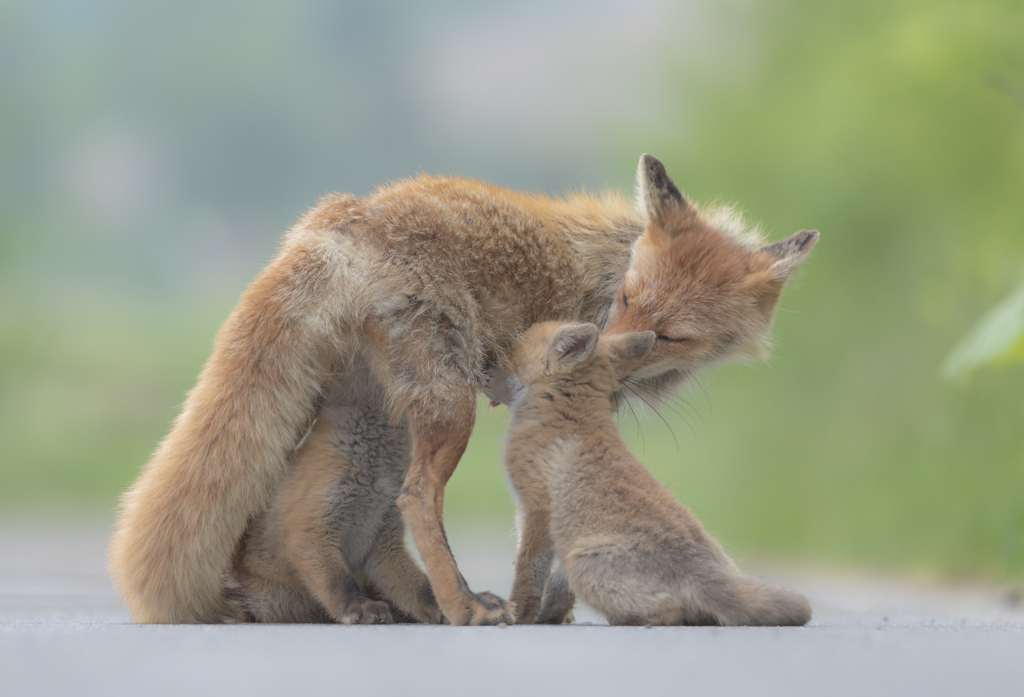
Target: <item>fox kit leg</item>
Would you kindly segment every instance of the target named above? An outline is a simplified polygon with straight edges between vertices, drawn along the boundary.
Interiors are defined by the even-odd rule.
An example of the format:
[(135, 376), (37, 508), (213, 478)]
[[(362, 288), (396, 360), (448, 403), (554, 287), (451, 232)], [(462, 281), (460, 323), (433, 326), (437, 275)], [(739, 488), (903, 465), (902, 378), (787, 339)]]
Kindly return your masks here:
[(237, 575), (237, 579), (225, 585), (225, 598), (228, 611), (224, 621), (230, 623), (248, 622), (271, 623), (323, 623), (333, 621), (320, 603), (303, 589), (298, 589), (261, 576), (250, 576), (243, 571)]
[(559, 561), (549, 576), (545, 587), (540, 611), (535, 621), (536, 624), (564, 624), (573, 622), (573, 610), (576, 598), (569, 586), (563, 565)]
[(366, 598), (343, 558), (335, 532), (325, 525), (321, 515), (315, 514), (314, 518), (305, 520), (308, 526), (289, 533), (286, 542), (286, 554), (310, 592), (320, 601), (334, 620), (342, 624), (374, 624), (391, 623), (392, 619), (387, 603)]
[(522, 517), (520, 528), (520, 536), (515, 567), (515, 575), (510, 600), (516, 604), (517, 623), (528, 624), (535, 622), (540, 611), (546, 583), (550, 574), (554, 553), (549, 534), (549, 516), (546, 509), (537, 507), (530, 502), (521, 502)]
[(368, 582), (372, 584), (399, 610), (424, 623), (437, 624), (442, 622), (443, 616), (436, 600), (428, 578), (411, 557), (405, 545), (404, 532), (400, 511), (395, 507), (388, 513), (384, 526), (364, 566), (364, 573)]
[(516, 604), (517, 623), (524, 624), (535, 623), (540, 612), (546, 585), (549, 579), (554, 552), (550, 532), (551, 504), (547, 483), (538, 475), (538, 465), (523, 458), (516, 452), (509, 455), (506, 460), (508, 472), (517, 500), (517, 525), (519, 537), (513, 585), (510, 600)]
[(343, 417), (359, 410), (326, 407), (306, 442), (300, 450), (283, 484), (278, 505), (283, 509), (280, 516), (285, 557), (303, 584), (324, 607), (335, 621), (345, 624), (391, 623), (390, 611), (386, 603), (367, 599), (354, 578), (350, 564), (362, 563), (377, 528), (372, 518), (373, 507), (393, 506), (392, 501), (373, 501), (373, 491), (358, 487), (357, 483), (367, 468), (366, 463), (352, 460), (339, 446), (339, 440), (354, 438), (349, 431), (353, 420)]

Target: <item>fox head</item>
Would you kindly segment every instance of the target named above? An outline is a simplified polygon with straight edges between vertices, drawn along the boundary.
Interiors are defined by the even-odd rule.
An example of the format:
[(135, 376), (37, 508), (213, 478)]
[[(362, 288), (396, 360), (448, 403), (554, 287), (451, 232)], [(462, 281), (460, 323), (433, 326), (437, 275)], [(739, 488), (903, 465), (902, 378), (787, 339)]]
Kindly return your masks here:
[(818, 231), (800, 231), (785, 239), (761, 246), (744, 237), (736, 216), (727, 210), (704, 214), (678, 190), (659, 160), (647, 154), (641, 156), (638, 173), (639, 204), (646, 217), (646, 229), (635, 245), (632, 262), (610, 310), (604, 333), (613, 334), (653, 329), (657, 339), (643, 366), (633, 373), (632, 379), (649, 393), (660, 394), (704, 367), (746, 357), (764, 358), (775, 308), (784, 286), (817, 241)]
[(601, 335), (596, 325), (549, 321), (534, 324), (524, 334), (514, 347), (509, 359), (511, 384), (514, 395), (513, 403), (517, 403), (530, 389), (563, 388), (571, 384), (581, 385), (610, 397), (617, 391), (620, 382), (644, 364), (656, 341), (654, 331), (644, 331), (613, 335)]

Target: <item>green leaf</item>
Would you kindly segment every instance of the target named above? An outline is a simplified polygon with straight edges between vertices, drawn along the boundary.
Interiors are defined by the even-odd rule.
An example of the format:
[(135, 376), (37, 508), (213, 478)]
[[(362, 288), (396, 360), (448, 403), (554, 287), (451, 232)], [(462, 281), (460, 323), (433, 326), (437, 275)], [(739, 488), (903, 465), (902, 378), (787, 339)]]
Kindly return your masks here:
[(1024, 282), (1018, 288), (986, 314), (959, 345), (952, 351), (942, 368), (942, 376), (948, 380), (964, 379), (977, 370), (985, 367), (1024, 362)]

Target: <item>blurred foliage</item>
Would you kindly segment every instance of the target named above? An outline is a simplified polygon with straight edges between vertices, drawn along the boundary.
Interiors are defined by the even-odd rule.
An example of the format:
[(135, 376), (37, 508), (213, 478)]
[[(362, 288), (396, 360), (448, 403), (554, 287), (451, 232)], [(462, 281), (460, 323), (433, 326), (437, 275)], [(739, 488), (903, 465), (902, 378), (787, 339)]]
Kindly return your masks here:
[[(604, 120), (588, 146), (603, 165), (585, 178), (629, 190), (638, 154), (654, 152), (689, 196), (698, 201), (736, 201), (775, 238), (814, 227), (823, 235), (799, 279), (781, 300), (771, 364), (725, 368), (640, 425), (627, 410), (621, 424), (631, 446), (733, 551), (997, 578), (1024, 576), (1024, 365), (979, 373), (968, 391), (938, 379), (943, 361), (984, 313), (1012, 290), (1024, 252), (1024, 10), (1018, 1), (778, 2), (694, 3), (680, 6), (658, 59), (642, 71), (655, 77), (665, 115), (659, 118)], [(80, 19), (57, 22), (53, 54), (12, 21), (35, 5), (14, 3), (3, 10), (0, 81), (12, 107), (0, 116), (0, 443), (0, 505), (87, 500), (110, 509), (174, 418), (236, 296), (272, 251), (271, 239), (320, 191), (346, 188), (362, 193), (371, 182), (427, 168), (552, 187), (551, 173), (582, 170), (581, 160), (551, 148), (522, 149), (527, 135), (484, 130), (480, 140), (435, 141), (416, 108), (390, 92), (402, 77), (399, 56), (421, 16), (402, 22), (389, 2), (356, 16), (342, 31), (353, 43), (327, 51), (334, 19), (312, 0), (290, 13), (220, 11), (193, 28), (188, 9), (164, 17), (124, 3), (104, 4), (115, 29), (89, 39), (104, 48), (85, 51)], [(116, 102), (130, 124), (146, 123), (130, 153), (170, 151), (171, 169), (147, 181), (145, 165), (130, 169), (138, 175), (90, 197), (112, 205), (98, 208), (58, 191), (61, 173), (97, 159), (88, 149), (61, 166), (74, 129), (101, 121), (95, 105)], [(511, 520), (512, 507), (499, 462), (505, 410), (481, 410), (472, 442), (447, 491), (451, 518)], [(124, 193), (156, 201), (123, 217), (117, 204)], [(472, 21), (470, 4), (455, 2), (430, 27), (456, 15)], [(140, 26), (157, 27), (156, 40), (143, 33), (122, 46), (117, 38)], [(103, 138), (95, 146), (103, 156), (125, 146)], [(479, 164), (516, 161), (508, 173)], [(522, 11), (544, 17), (542, 5), (527, 3)], [(151, 133), (171, 133), (166, 148)], [(317, 90), (335, 78), (343, 89)]]
[(1017, 289), (986, 313), (965, 339), (957, 346), (947, 359), (942, 368), (943, 376), (949, 380), (963, 380), (977, 370), (985, 367), (1024, 363), (1024, 283)]
[[(779, 2), (734, 19), (747, 23), (756, 59), (722, 80), (682, 64), (666, 82), (690, 105), (690, 121), (679, 134), (663, 133), (642, 146), (661, 155), (681, 186), (698, 200), (720, 197), (741, 202), (749, 214), (780, 236), (801, 228), (817, 228), (823, 234), (796, 287), (783, 296), (776, 326), (777, 358), (758, 370), (731, 369), (707, 388), (712, 402), (677, 455), (647, 447), (651, 466), (725, 539), (740, 547), (969, 575), (1022, 576), (1024, 567), (1024, 366), (980, 376), (968, 392), (937, 380), (942, 359), (988, 305), (1006, 293), (1024, 254), (1024, 6), (1016, 2), (868, 2)], [(622, 140), (623, 159), (637, 148), (637, 138)], [(698, 408), (706, 397), (699, 391), (691, 399)]]

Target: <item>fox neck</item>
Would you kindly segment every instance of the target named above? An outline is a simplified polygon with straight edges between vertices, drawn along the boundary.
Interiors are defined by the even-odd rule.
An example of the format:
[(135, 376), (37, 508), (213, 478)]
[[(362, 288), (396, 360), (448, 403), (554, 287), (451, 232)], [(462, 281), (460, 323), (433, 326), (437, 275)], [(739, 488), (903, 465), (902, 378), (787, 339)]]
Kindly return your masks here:
[[(559, 488), (557, 483), (573, 479), (592, 462), (595, 455), (601, 458), (611, 456), (626, 448), (620, 437), (613, 417), (611, 395), (586, 384), (567, 385), (557, 380), (546, 384), (531, 386), (513, 407), (513, 419), (508, 432), (508, 443), (529, 444), (528, 453), (529, 465), (550, 487)], [(521, 459), (523, 451), (508, 447), (507, 456)], [(520, 460), (518, 466), (523, 466), (526, 461)]]
[(530, 423), (540, 430), (546, 430), (553, 434), (562, 434), (573, 431), (611, 428), (617, 434), (613, 418), (613, 396), (586, 383), (571, 382), (567, 380), (551, 380), (544, 383), (530, 386), (518, 402), (513, 405), (513, 420), (522, 423)]
[[(553, 204), (546, 211), (548, 225), (569, 239), (575, 253), (578, 277), (574, 307), (570, 309), (573, 318), (603, 326), (618, 288), (624, 279), (632, 257), (634, 244), (643, 233), (645, 221), (630, 202), (613, 194), (598, 198), (582, 195), (573, 196)], [(566, 319), (563, 316), (550, 319)]]

